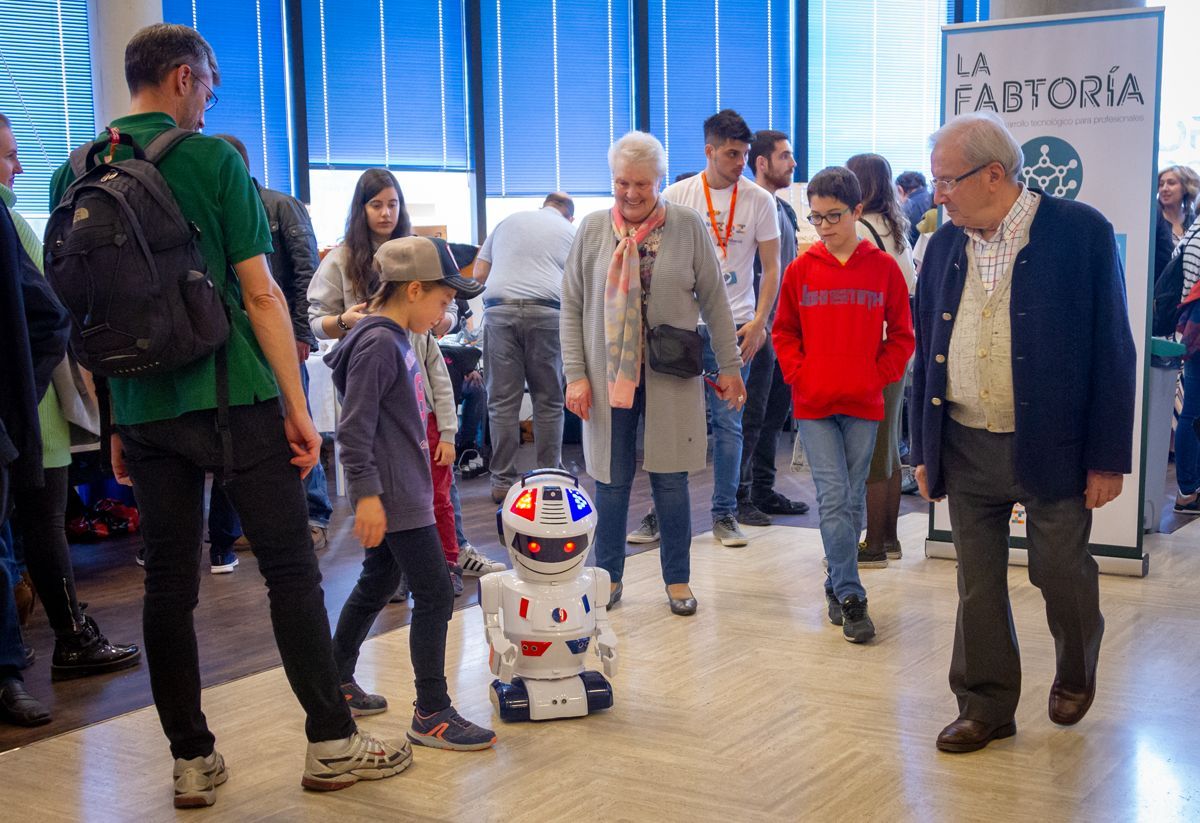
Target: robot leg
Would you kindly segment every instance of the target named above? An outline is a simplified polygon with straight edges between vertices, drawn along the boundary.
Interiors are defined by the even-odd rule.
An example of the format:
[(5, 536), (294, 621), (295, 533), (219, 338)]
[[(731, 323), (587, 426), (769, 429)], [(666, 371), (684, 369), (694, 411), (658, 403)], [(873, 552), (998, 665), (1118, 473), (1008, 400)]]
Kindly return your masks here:
[(502, 720), (506, 722), (515, 722), (526, 721), (530, 720), (529, 707), (530, 703), (529, 696), (522, 680), (516, 676), (510, 685), (497, 679), (491, 683), (492, 692), (490, 696), (492, 704), (496, 707)]
[(613, 704), (613, 694), (611, 685), (600, 672), (592, 670), (584, 670), (579, 676), (583, 683), (585, 688), (589, 713), (596, 711), (610, 708)]

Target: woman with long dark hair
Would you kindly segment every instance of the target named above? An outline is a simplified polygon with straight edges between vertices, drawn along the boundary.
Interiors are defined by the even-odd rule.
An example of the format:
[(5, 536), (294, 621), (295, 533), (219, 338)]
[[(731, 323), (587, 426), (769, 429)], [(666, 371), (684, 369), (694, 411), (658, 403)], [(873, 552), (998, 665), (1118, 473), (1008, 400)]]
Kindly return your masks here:
[(328, 253), (310, 282), (308, 291), (310, 324), (315, 335), (320, 339), (341, 339), (364, 315), (367, 300), (378, 284), (377, 276), (372, 268), (372, 258), (379, 245), (388, 240), (412, 235), (412, 227), (400, 186), (394, 175), (386, 169), (374, 168), (363, 172), (356, 185), (347, 218), (343, 243)]
[[(885, 567), (889, 558), (900, 559), (902, 552), (897, 533), (902, 477), (899, 449), (905, 376), (884, 387), (885, 415), (879, 426), (866, 488), (867, 530), (866, 538), (859, 546), (859, 566), (864, 567)], [(915, 287), (915, 273), (907, 234), (909, 226), (898, 198), (890, 165), (884, 157), (876, 154), (860, 154), (850, 158), (846, 164), (859, 181), (863, 197), (863, 212), (858, 225), (859, 238), (870, 240), (895, 259), (906, 281), (911, 295)]]

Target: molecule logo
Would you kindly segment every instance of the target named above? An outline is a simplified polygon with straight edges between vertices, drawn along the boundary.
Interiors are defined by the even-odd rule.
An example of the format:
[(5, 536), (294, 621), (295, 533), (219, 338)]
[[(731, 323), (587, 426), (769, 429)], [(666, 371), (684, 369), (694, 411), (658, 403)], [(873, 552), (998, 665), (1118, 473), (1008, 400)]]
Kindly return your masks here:
[(1057, 137), (1045, 136), (1030, 140), (1022, 146), (1025, 162), (1021, 175), (1027, 184), (1038, 187), (1051, 196), (1074, 200), (1078, 197), (1083, 182), (1082, 163), (1078, 153), (1070, 144)]

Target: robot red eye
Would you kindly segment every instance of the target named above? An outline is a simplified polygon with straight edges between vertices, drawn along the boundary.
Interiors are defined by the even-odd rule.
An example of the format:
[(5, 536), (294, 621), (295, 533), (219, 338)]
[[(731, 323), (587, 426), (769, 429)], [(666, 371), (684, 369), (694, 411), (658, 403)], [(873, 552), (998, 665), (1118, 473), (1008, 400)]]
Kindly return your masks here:
[(565, 544), (564, 549), (566, 553), (572, 553), (576, 549), (576, 545), (573, 541), (569, 541)]
[(539, 552), (541, 548), (540, 544), (534, 541), (529, 541), (527, 545), (530, 552), (535, 554)]

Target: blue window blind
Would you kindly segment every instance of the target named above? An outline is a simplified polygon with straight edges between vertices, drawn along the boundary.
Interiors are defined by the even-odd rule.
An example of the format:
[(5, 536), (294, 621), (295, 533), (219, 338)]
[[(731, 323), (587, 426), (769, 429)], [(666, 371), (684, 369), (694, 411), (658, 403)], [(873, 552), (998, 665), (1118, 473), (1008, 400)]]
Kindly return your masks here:
[(703, 121), (721, 109), (731, 108), (739, 112), (752, 130), (773, 129), (791, 132), (794, 79), (791, 44), (794, 29), (793, 2), (783, 0), (649, 0), (649, 71), (651, 130), (663, 141), (668, 157), (668, 182), (681, 172), (700, 171), (704, 165)]
[(216, 55), (221, 81), (217, 91), (219, 103), (205, 115), (205, 132), (209, 134), (227, 133), (239, 138), (246, 146), (252, 175), (267, 187), (290, 193), (295, 191), (290, 136), (290, 98), (282, 0), (249, 0), (233, 3), (216, 0), (163, 0), (164, 21), (193, 26), (211, 45)]
[(612, 192), (606, 154), (612, 142), (632, 128), (628, 0), (482, 0), (481, 15), (487, 191), (488, 196), (543, 195), (556, 189), (577, 195), (602, 195)]
[[(988, 20), (990, 15), (990, 0), (962, 0), (961, 19), (957, 22), (976, 22)], [(1156, 3), (1154, 5), (1164, 4), (1166, 3)]]
[(943, 0), (865, 0), (853, 4), (835, 0), (809, 0), (808, 39), (809, 121), (808, 178), (824, 167), (843, 164), (854, 154), (873, 151), (886, 157), (897, 175), (906, 170), (927, 170), (929, 161), (928, 136), (940, 126), (941, 25), (947, 23), (954, 3)]
[(16, 177), (15, 190), (23, 212), (42, 212), (47, 202), (51, 175), (73, 148), (96, 137), (86, 0), (24, 0), (0, 3), (0, 109), (11, 121), (24, 173)]
[(323, 168), (385, 166), (396, 168), (461, 170), (468, 167), (463, 11), (459, 0), (303, 0), (303, 23), (306, 100), (310, 165)]

